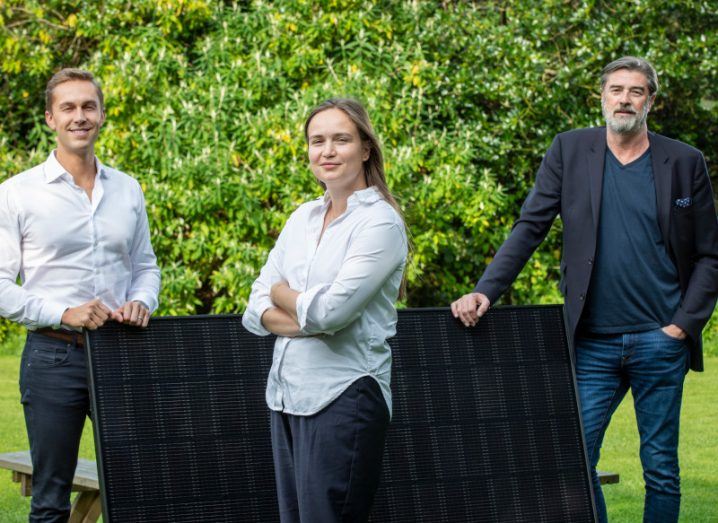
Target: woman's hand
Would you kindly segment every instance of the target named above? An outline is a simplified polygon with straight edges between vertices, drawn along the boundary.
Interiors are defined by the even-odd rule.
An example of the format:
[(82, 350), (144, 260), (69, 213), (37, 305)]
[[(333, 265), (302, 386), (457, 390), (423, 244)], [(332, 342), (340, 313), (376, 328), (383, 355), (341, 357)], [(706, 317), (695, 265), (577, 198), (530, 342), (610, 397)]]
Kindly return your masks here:
[(273, 307), (266, 310), (262, 315), (261, 320), (260, 320), (265, 329), (276, 335), (288, 337), (295, 337), (301, 335), (301, 331), (295, 319), (294, 319), (286, 312), (279, 308)]
[(299, 292), (291, 289), (286, 281), (281, 281), (272, 285), (270, 289), (270, 298), (276, 307), (280, 308), (292, 317), (296, 323), (297, 319), (296, 304)]
[(270, 291), (270, 299), (276, 304), (278, 294), (282, 291), (279, 289), (283, 287), (289, 289), (288, 283), (285, 281), (279, 281), (271, 286)]

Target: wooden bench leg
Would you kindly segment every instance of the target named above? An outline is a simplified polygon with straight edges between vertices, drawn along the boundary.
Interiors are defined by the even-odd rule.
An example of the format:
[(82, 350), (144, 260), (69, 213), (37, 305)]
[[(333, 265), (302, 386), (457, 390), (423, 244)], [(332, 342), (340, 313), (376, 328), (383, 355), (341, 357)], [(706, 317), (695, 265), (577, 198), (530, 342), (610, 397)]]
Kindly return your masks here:
[(73, 503), (69, 523), (95, 523), (101, 514), (101, 504), (100, 493), (97, 491), (84, 491), (78, 493)]
[(12, 474), (12, 481), (20, 484), (20, 491), (22, 496), (28, 497), (32, 495), (31, 488), (32, 480), (32, 476), (23, 472), (13, 471)]
[(96, 498), (87, 514), (83, 523), (94, 523), (98, 520), (102, 513), (102, 506), (100, 494), (98, 491), (96, 494)]

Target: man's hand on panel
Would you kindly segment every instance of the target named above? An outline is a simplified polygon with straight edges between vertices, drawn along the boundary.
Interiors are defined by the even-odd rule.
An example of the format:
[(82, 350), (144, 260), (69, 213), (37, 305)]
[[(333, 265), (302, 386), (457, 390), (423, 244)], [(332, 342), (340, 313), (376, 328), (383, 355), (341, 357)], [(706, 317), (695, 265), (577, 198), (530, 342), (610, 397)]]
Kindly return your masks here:
[(454, 317), (459, 319), (467, 327), (474, 326), (482, 316), (486, 313), (490, 306), (490, 300), (484, 294), (478, 293), (470, 293), (463, 296), (451, 304), (451, 310)]
[(84, 328), (91, 330), (95, 330), (100, 327), (112, 316), (114, 320), (114, 313), (97, 298), (79, 306), (66, 309), (61, 318), (61, 323), (66, 326)]
[(151, 314), (148, 308), (141, 301), (129, 301), (117, 309), (113, 313), (113, 319), (121, 323), (125, 323), (129, 325), (140, 327), (147, 327)]

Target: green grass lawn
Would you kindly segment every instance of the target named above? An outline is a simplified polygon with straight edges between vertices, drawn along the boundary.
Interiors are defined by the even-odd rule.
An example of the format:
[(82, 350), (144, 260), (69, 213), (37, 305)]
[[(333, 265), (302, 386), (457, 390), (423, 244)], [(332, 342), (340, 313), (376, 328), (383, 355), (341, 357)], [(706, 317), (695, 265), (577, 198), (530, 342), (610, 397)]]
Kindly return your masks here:
[[(709, 373), (689, 373), (684, 398), (680, 447), (683, 493), (681, 522), (718, 522), (718, 476), (715, 463), (718, 456), (718, 410), (713, 402), (718, 395), (718, 357), (710, 357), (706, 362)], [(605, 440), (600, 469), (620, 473), (620, 484), (604, 486), (610, 520), (614, 522), (641, 522), (643, 498), (643, 488), (640, 465), (638, 459), (638, 438), (631, 398), (627, 397), (615, 415)], [(28, 449), (17, 383), (19, 360), (18, 355), (0, 355), (0, 452)], [(30, 500), (19, 496), (19, 485), (11, 482), (10, 471), (0, 470), (0, 523), (26, 522)], [(80, 453), (82, 457), (94, 459), (91, 426), (87, 423)]]
[[(714, 403), (718, 393), (718, 357), (708, 357), (705, 362), (707, 372), (701, 373), (690, 372), (687, 376), (683, 399), (679, 453), (681, 469), (682, 498), (681, 505), (681, 521), (688, 523), (701, 522), (718, 522), (718, 478), (716, 462), (718, 458), (718, 409)], [(620, 472), (620, 484), (608, 485), (603, 488), (611, 522), (641, 522), (644, 489), (641, 469), (638, 457), (639, 440), (631, 396), (627, 396), (614, 416), (604, 442), (599, 469)]]

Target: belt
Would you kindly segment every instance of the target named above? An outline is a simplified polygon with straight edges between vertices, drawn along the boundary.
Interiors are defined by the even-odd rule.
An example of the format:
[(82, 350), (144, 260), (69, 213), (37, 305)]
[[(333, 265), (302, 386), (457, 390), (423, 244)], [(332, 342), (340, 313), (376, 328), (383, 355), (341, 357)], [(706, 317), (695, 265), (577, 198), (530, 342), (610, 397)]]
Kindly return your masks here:
[(84, 335), (79, 332), (72, 332), (64, 330), (57, 330), (45, 327), (34, 331), (37, 334), (60, 340), (78, 347), (84, 347)]

